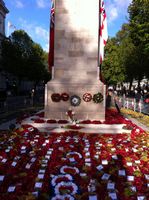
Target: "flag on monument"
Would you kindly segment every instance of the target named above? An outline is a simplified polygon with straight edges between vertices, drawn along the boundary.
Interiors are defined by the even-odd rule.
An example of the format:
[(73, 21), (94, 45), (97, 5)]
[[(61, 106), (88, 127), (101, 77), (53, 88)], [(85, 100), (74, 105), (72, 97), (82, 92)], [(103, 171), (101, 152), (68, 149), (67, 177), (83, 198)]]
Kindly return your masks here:
[(49, 58), (48, 56), (49, 70), (50, 70), (53, 65), (54, 67), (54, 0), (51, 0), (51, 4), (50, 19), (50, 38), (49, 42), (50, 40), (49, 45)]
[(8, 23), (8, 28), (11, 28), (16, 29), (16, 25), (15, 27), (9, 20)]
[(10, 29), (13, 30), (11, 29), (16, 30), (16, 26), (15, 26), (9, 21), (8, 20), (7, 27), (7, 36), (11, 35), (10, 34)]
[(99, 47), (100, 53), (100, 63), (101, 65), (104, 58), (104, 48), (106, 44), (108, 38), (107, 25), (107, 19), (105, 10), (104, 5), (104, 1), (102, 0), (100, 0), (100, 27), (99, 25), (100, 29), (99, 31), (100, 37), (100, 49)]

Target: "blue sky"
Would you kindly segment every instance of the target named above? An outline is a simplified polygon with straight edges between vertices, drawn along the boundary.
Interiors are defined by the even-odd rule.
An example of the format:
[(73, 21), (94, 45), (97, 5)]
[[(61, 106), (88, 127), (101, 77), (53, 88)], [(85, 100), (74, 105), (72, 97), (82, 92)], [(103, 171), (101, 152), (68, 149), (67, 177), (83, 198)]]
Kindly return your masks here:
[[(6, 34), (7, 36), (11, 34), (14, 30), (14, 29), (10, 27), (8, 31), (8, 25), (7, 27), (8, 21), (18, 29), (22, 29), (26, 31), (31, 37), (34, 41), (38, 43), (42, 46), (44, 50), (48, 51), (49, 42), (49, 16), (50, 4), (50, 0), (4, 0), (5, 4), (9, 11), (9, 14), (7, 14), (6, 19)], [(127, 8), (130, 3), (133, 0), (105, 0), (105, 7), (107, 15), (108, 30), (108, 34), (109, 36), (113, 36), (117, 33), (116, 32), (120, 30), (121, 26), (124, 22), (127, 22)]]

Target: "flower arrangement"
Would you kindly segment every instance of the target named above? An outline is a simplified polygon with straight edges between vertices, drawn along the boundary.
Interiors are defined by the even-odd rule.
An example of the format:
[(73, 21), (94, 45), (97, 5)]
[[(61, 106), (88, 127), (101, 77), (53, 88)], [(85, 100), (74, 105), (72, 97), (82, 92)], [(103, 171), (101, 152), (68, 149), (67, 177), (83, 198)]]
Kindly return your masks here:
[(77, 167), (73, 167), (65, 165), (61, 167), (60, 172), (66, 174), (64, 173), (72, 174), (70, 175), (78, 174), (79, 173), (79, 169)]
[[(68, 101), (70, 98), (70, 102), (72, 106), (79, 106), (81, 102), (81, 98), (77, 95), (73, 95), (70, 97), (69, 98), (69, 94), (65, 92), (61, 94), (57, 93), (53, 93), (51, 96), (52, 101), (55, 102), (60, 102), (61, 100), (66, 101)], [(86, 102), (90, 102), (93, 98), (93, 102), (96, 103), (101, 103), (103, 100), (103, 95), (99, 92), (95, 94), (94, 94), (92, 98), (92, 95), (89, 93), (84, 93), (82, 99)]]
[(90, 102), (92, 99), (92, 95), (90, 93), (87, 93), (83, 94), (83, 100), (86, 102)]
[[(0, 144), (0, 199), (6, 200), (23, 199), (40, 199), (44, 200), (49, 199), (55, 200), (80, 199), (84, 200), (89, 199), (92, 194), (96, 195), (98, 199), (105, 199), (114, 198), (122, 200), (141, 199), (149, 199), (149, 195), (148, 191), (149, 185), (149, 165), (148, 146), (149, 134), (147, 133), (139, 127), (112, 110), (109, 110), (106, 117), (106, 123), (121, 123), (131, 127), (131, 132), (130, 137), (127, 133), (121, 134), (95, 134), (79, 133), (79, 131), (68, 131), (61, 133), (54, 133), (40, 132), (35, 128), (29, 125), (24, 125), (8, 134), (4, 133), (1, 133)], [(71, 162), (71, 158), (74, 159), (75, 162)]]
[(51, 96), (52, 101), (55, 102), (60, 102), (61, 98), (61, 95), (58, 93), (53, 93)]
[(54, 200), (74, 200), (74, 197), (70, 195), (66, 194), (67, 195), (58, 195), (60, 194), (57, 195), (51, 199)]
[(62, 194), (60, 195), (64, 194), (68, 194), (75, 195), (77, 193), (78, 189), (78, 187), (75, 183), (71, 182), (65, 182), (63, 181), (59, 183), (55, 186), (55, 194)]
[(52, 186), (55, 186), (59, 183), (63, 181), (64, 182), (68, 181), (72, 181), (73, 179), (71, 175), (69, 174), (61, 174), (57, 175), (53, 177), (51, 182)]
[(80, 105), (81, 101), (81, 98), (77, 95), (72, 95), (70, 98), (70, 102), (72, 106), (76, 106), (75, 107)]
[(94, 103), (98, 103), (97, 104), (102, 102), (103, 100), (103, 95), (99, 92), (93, 95), (93, 99)]
[(67, 117), (68, 115), (68, 119), (71, 123), (72, 122), (74, 121), (74, 117), (75, 113), (70, 107), (66, 113)]
[(69, 99), (69, 94), (67, 93), (62, 93), (61, 95), (61, 99), (64, 101), (68, 101)]

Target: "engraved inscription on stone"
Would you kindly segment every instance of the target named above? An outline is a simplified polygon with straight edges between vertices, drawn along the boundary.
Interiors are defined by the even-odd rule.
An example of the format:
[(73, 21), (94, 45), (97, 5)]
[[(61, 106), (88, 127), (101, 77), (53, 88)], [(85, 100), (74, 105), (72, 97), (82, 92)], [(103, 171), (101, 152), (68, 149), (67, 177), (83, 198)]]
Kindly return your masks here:
[(70, 38), (69, 45), (68, 49), (71, 51), (83, 51), (83, 46), (81, 40), (81, 38), (76, 38), (72, 37), (74, 38)]
[(84, 50), (83, 39), (80, 37), (73, 35), (72, 36), (68, 38), (68, 53), (69, 57), (80, 57), (81, 55), (81, 58), (84, 54)]

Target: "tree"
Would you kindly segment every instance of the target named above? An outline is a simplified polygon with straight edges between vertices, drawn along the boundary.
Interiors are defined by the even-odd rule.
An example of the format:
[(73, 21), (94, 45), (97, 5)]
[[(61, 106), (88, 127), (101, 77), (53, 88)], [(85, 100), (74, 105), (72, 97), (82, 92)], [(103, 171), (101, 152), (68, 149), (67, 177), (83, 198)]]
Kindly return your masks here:
[(149, 1), (147, 0), (133, 0), (128, 9), (129, 15), (130, 34), (130, 36), (134, 45), (136, 49), (136, 54), (138, 58), (137, 60), (138, 66), (137, 64), (138, 76), (137, 78), (139, 82), (144, 76), (145, 76), (149, 77), (149, 70), (148, 66), (149, 60), (149, 19)]
[(120, 51), (119, 44), (117, 42), (116, 38), (112, 37), (114, 38), (109, 39), (106, 46), (105, 51), (105, 58), (104, 60), (102, 69), (104, 77), (108, 85), (113, 84), (111, 85), (115, 85), (120, 82), (120, 83), (124, 81), (125, 77), (125, 70), (121, 64), (120, 59)]
[(48, 72), (47, 67), (48, 69), (47, 64), (48, 62), (46, 54), (43, 50), (39, 44), (35, 43), (32, 46), (32, 52), (30, 56), (27, 61), (27, 76), (29, 80), (34, 81), (35, 85), (36, 88), (36, 86), (40, 80), (42, 80), (46, 81), (48, 76), (49, 76), (49, 80), (50, 78), (50, 74)]
[(39, 44), (35, 43), (25, 31), (21, 30), (18, 30), (13, 32), (9, 38), (3, 40), (2, 43), (2, 55), (1, 62), (3, 66), (4, 70), (16, 76), (17, 76), (20, 81), (24, 78), (35, 82), (35, 85), (41, 80), (47, 79), (48, 75), (50, 80), (50, 77), (47, 68), (48, 59), (46, 59), (45, 54), (45, 53)]
[(139, 83), (142, 78), (143, 78), (147, 71), (146, 64), (146, 58), (144, 58), (144, 55), (142, 55), (141, 49), (136, 46), (131, 36), (131, 28), (129, 23), (127, 24), (123, 24), (121, 30), (117, 32), (116, 37), (111, 38), (108, 42), (106, 47), (105, 58), (103, 65), (104, 76), (107, 81), (108, 84), (114, 84), (121, 83), (125, 81), (130, 83), (129, 88), (130, 90), (134, 79), (138, 80)]
[(133, 69), (136, 69), (137, 63), (136, 50), (134, 44), (132, 43), (132, 39), (130, 37), (130, 29), (129, 24), (123, 24), (121, 30), (116, 34), (116, 38), (117, 42), (119, 45), (119, 52), (120, 50), (119, 56), (120, 54), (119, 58), (121, 65), (125, 72), (125, 77), (124, 81), (129, 82), (130, 84), (130, 88), (128, 89), (131, 89), (132, 84), (133, 80), (137, 77), (138, 71)]

